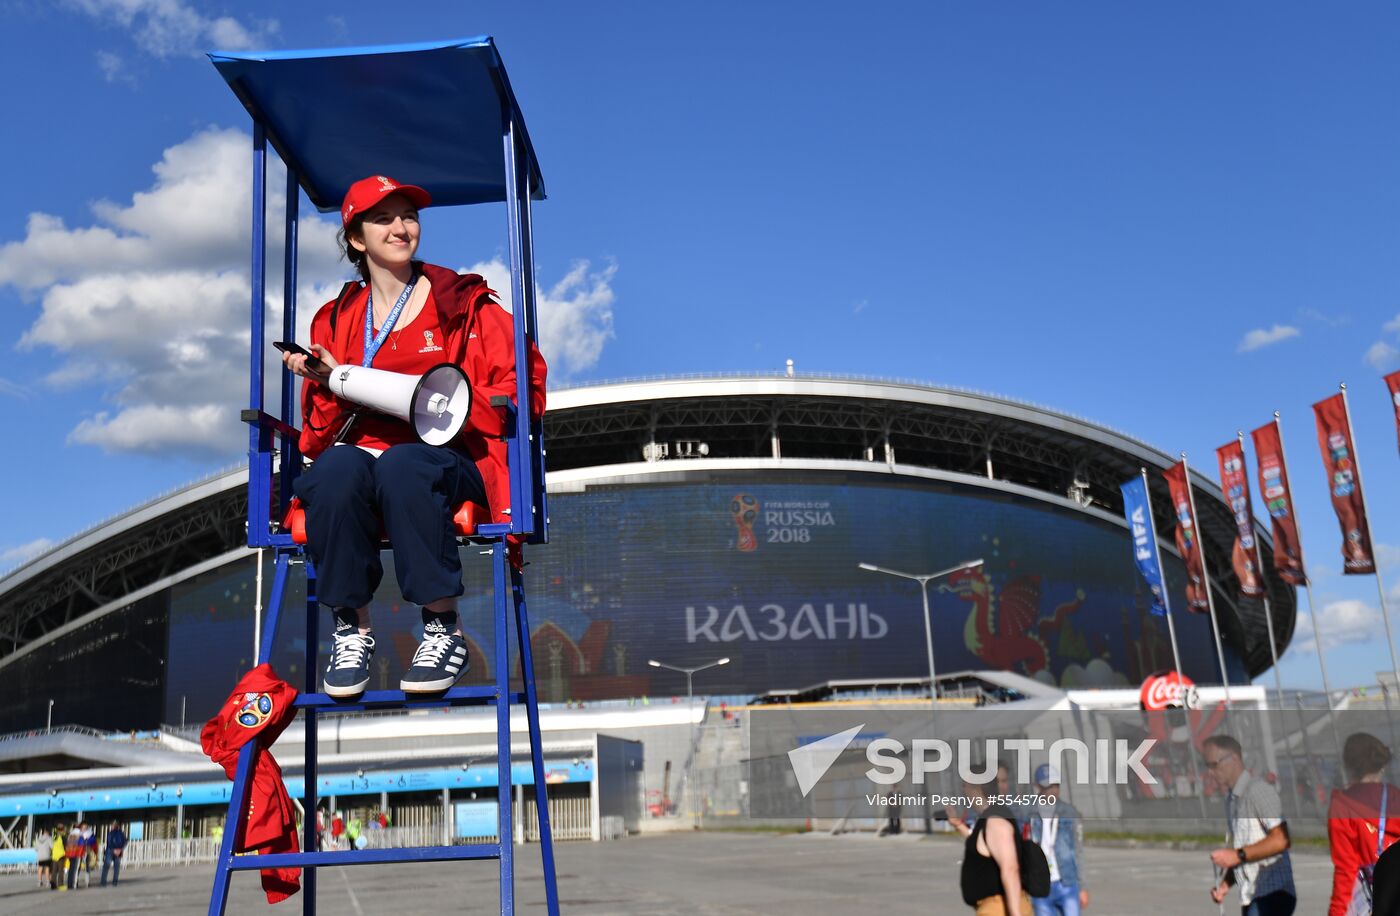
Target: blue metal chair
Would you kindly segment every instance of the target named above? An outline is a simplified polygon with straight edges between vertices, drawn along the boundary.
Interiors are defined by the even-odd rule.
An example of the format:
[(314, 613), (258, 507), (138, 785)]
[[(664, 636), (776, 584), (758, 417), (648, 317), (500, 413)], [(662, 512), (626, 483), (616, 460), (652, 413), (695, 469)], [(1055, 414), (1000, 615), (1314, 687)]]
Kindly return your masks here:
[[(456, 688), (431, 699), (408, 698), (402, 691), (369, 691), (350, 704), (318, 693), (318, 610), (314, 567), (273, 510), (274, 450), (280, 450), (279, 504), (286, 508), (301, 460), (292, 419), (296, 402), (293, 376), (282, 370), (279, 413), (265, 411), (266, 146), (270, 143), (287, 167), (283, 339), (294, 338), (296, 321), (297, 241), (299, 190), (321, 211), (336, 211), (347, 186), (368, 173), (388, 173), (427, 188), (437, 206), (502, 202), (506, 203), (514, 313), (516, 365), (522, 367), (537, 330), (531, 232), (531, 200), (545, 197), (541, 174), (503, 64), (491, 37), (423, 44), (267, 53), (210, 53), (211, 60), (253, 120), (253, 177), (250, 405), (241, 418), (249, 424), (248, 544), (275, 552), (275, 572), (257, 662), (269, 659), (293, 560), (306, 564), (306, 691), (295, 701), (306, 719), (303, 853), (236, 856), (242, 844), (253, 764), (253, 744), (245, 745), (239, 758), (208, 913), (224, 913), (232, 872), (277, 867), (302, 867), (304, 913), (315, 913), (317, 866), (493, 858), (499, 861), (501, 914), (514, 913), (510, 743), (510, 703), (526, 705), (548, 910), (559, 912), (529, 627), (522, 573), (508, 564), (507, 535), (542, 544), (547, 536), (542, 424), (501, 398), (510, 418), (508, 444), (512, 514), (509, 524), (481, 524), (474, 540), (488, 544), (493, 567), (495, 685)], [(317, 720), (321, 711), (446, 705), (495, 705), (497, 717), (498, 831), (496, 844), (321, 852), (316, 850)], [(510, 693), (508, 639), (512, 616), (521, 655), (524, 693)], [(530, 404), (530, 372), (518, 371), (515, 404)]]

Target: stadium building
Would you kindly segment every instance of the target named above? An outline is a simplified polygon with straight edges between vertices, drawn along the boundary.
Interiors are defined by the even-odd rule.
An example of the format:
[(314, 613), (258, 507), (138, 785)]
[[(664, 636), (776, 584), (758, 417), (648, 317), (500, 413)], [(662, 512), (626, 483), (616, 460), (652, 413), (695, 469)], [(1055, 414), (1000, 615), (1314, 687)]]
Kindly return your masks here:
[[(1123, 518), (1119, 483), (1148, 468), (1185, 673), (1200, 684), (1221, 680), (1207, 617), (1187, 613), (1166, 486), (1159, 473), (1173, 460), (1156, 448), (1081, 418), (989, 395), (902, 381), (841, 377), (748, 374), (626, 381), (553, 391), (546, 426), (551, 543), (529, 550), (527, 573), (540, 700), (549, 703), (684, 695), (685, 678), (648, 660), (693, 667), (726, 656), (731, 662), (697, 676), (696, 693), (746, 698), (836, 681), (870, 682), (927, 679), (922, 602), (916, 583), (860, 570), (860, 562), (924, 573), (981, 557), (985, 565), (929, 585), (938, 671), (1002, 670), (1059, 687), (1127, 687), (1172, 664), (1165, 622), (1149, 613)], [(120, 731), (199, 722), (213, 713), (251, 661), (259, 559), (245, 546), (246, 470), (235, 470), (187, 486), (86, 531), (0, 578), (0, 684), (11, 701), (0, 714), (0, 732), (42, 727), (55, 700), (55, 720)], [(1198, 475), (1193, 482), (1232, 683), (1259, 675), (1270, 663), (1263, 604), (1241, 600), (1229, 561), (1236, 526), (1217, 486)], [(386, 579), (375, 600), (379, 686), (393, 686), (416, 646), (418, 613), (401, 600), (386, 556)], [(467, 682), (489, 683), (492, 633), (487, 563), (466, 545), (467, 593), (460, 605), (474, 655)], [(280, 674), (299, 685), (305, 644), (293, 604), (271, 662)], [(1273, 623), (1281, 653), (1294, 632), (1294, 589), (1269, 577)], [(1257, 533), (1271, 569), (1271, 539), (1262, 527)]]

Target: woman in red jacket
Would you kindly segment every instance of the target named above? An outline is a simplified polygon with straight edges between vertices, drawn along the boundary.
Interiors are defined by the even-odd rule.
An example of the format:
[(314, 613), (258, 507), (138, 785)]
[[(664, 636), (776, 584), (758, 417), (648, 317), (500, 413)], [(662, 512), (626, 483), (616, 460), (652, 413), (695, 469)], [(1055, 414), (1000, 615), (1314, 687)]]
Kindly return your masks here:
[(1352, 782), (1346, 789), (1334, 791), (1328, 811), (1328, 832), (1334, 871), (1333, 888), (1327, 916), (1346, 916), (1350, 913), (1371, 913), (1369, 901), (1353, 901), (1358, 876), (1363, 876), (1364, 887), (1369, 891), (1369, 870), (1377, 860), (1379, 853), (1400, 837), (1400, 788), (1382, 780), (1382, 774), (1391, 759), (1391, 752), (1381, 741), (1369, 733), (1358, 732), (1348, 736), (1343, 749), (1343, 763)]
[[(422, 606), (423, 639), (399, 685), (405, 692), (430, 693), (448, 689), (468, 667), (467, 649), (457, 620), (456, 599), (464, 592), (452, 514), (466, 500), (486, 504), (494, 522), (510, 520), (504, 409), (490, 406), (493, 395), (515, 396), (514, 325), (483, 279), (414, 260), (421, 236), (418, 212), (432, 202), (426, 190), (377, 175), (352, 184), (341, 207), (344, 254), (361, 276), (317, 312), (311, 326), (311, 348), (319, 364), (302, 355), (284, 354), (285, 366), (304, 379), (301, 453), (314, 462), (297, 480), (294, 491), (306, 510), (307, 548), (317, 570), (318, 600), (332, 608), (335, 625), (331, 659), (322, 684), (327, 695), (353, 698), (367, 687), (375, 641), (367, 607), (383, 575), (378, 549), (382, 529), (393, 547), (395, 573), (404, 598)], [(444, 448), (422, 444), (406, 421), (350, 406), (332, 395), (326, 383), (329, 371), (344, 361), (414, 376), (446, 361), (463, 367), (474, 394), (469, 419), (458, 439)], [(533, 345), (530, 354), (532, 415), (543, 414), (546, 365)]]

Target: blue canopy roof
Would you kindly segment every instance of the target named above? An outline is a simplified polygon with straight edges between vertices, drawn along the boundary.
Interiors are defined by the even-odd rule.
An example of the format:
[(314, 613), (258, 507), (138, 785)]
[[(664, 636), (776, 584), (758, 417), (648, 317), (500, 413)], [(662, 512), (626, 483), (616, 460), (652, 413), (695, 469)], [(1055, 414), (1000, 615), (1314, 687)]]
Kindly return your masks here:
[(426, 188), (437, 206), (506, 201), (503, 126), (513, 116), (526, 151), (532, 198), (544, 199), (543, 180), (500, 56), (490, 36), (446, 42), (279, 52), (210, 53), (211, 60), (254, 119), (264, 124), (270, 142), (286, 164), (295, 169), (311, 202), (322, 211), (337, 210), (350, 183), (376, 173)]

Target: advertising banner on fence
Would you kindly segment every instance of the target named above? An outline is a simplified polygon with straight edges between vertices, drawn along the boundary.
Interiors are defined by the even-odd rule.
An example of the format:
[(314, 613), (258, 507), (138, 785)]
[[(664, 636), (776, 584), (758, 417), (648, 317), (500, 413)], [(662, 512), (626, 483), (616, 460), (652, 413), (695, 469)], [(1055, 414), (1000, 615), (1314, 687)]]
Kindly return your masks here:
[(1277, 423), (1270, 423), (1253, 430), (1252, 437), (1255, 449), (1260, 489), (1271, 521), (1275, 570), (1289, 584), (1296, 586), (1307, 586), (1300, 540), (1291, 495), (1291, 490), (1279, 430)]
[(1217, 449), (1222, 489), (1236, 523), (1236, 537), (1232, 551), (1232, 565), (1238, 579), (1241, 597), (1252, 598), (1264, 595), (1264, 586), (1260, 573), (1260, 554), (1254, 532), (1251, 502), (1242, 446), (1237, 439)]
[(1168, 482), (1173, 510), (1176, 519), (1175, 536), (1176, 545), (1186, 567), (1188, 579), (1186, 589), (1188, 607), (1192, 612), (1205, 613), (1209, 607), (1204, 565), (1188, 488), (1186, 467), (1184, 462), (1178, 462), (1162, 474)]
[(1376, 569), (1357, 467), (1353, 440), (1343, 395), (1339, 393), (1315, 404), (1314, 409), (1319, 445), (1328, 480), (1329, 491), (1343, 536), (1342, 553), (1344, 560), (1344, 574), (1372, 574)]

